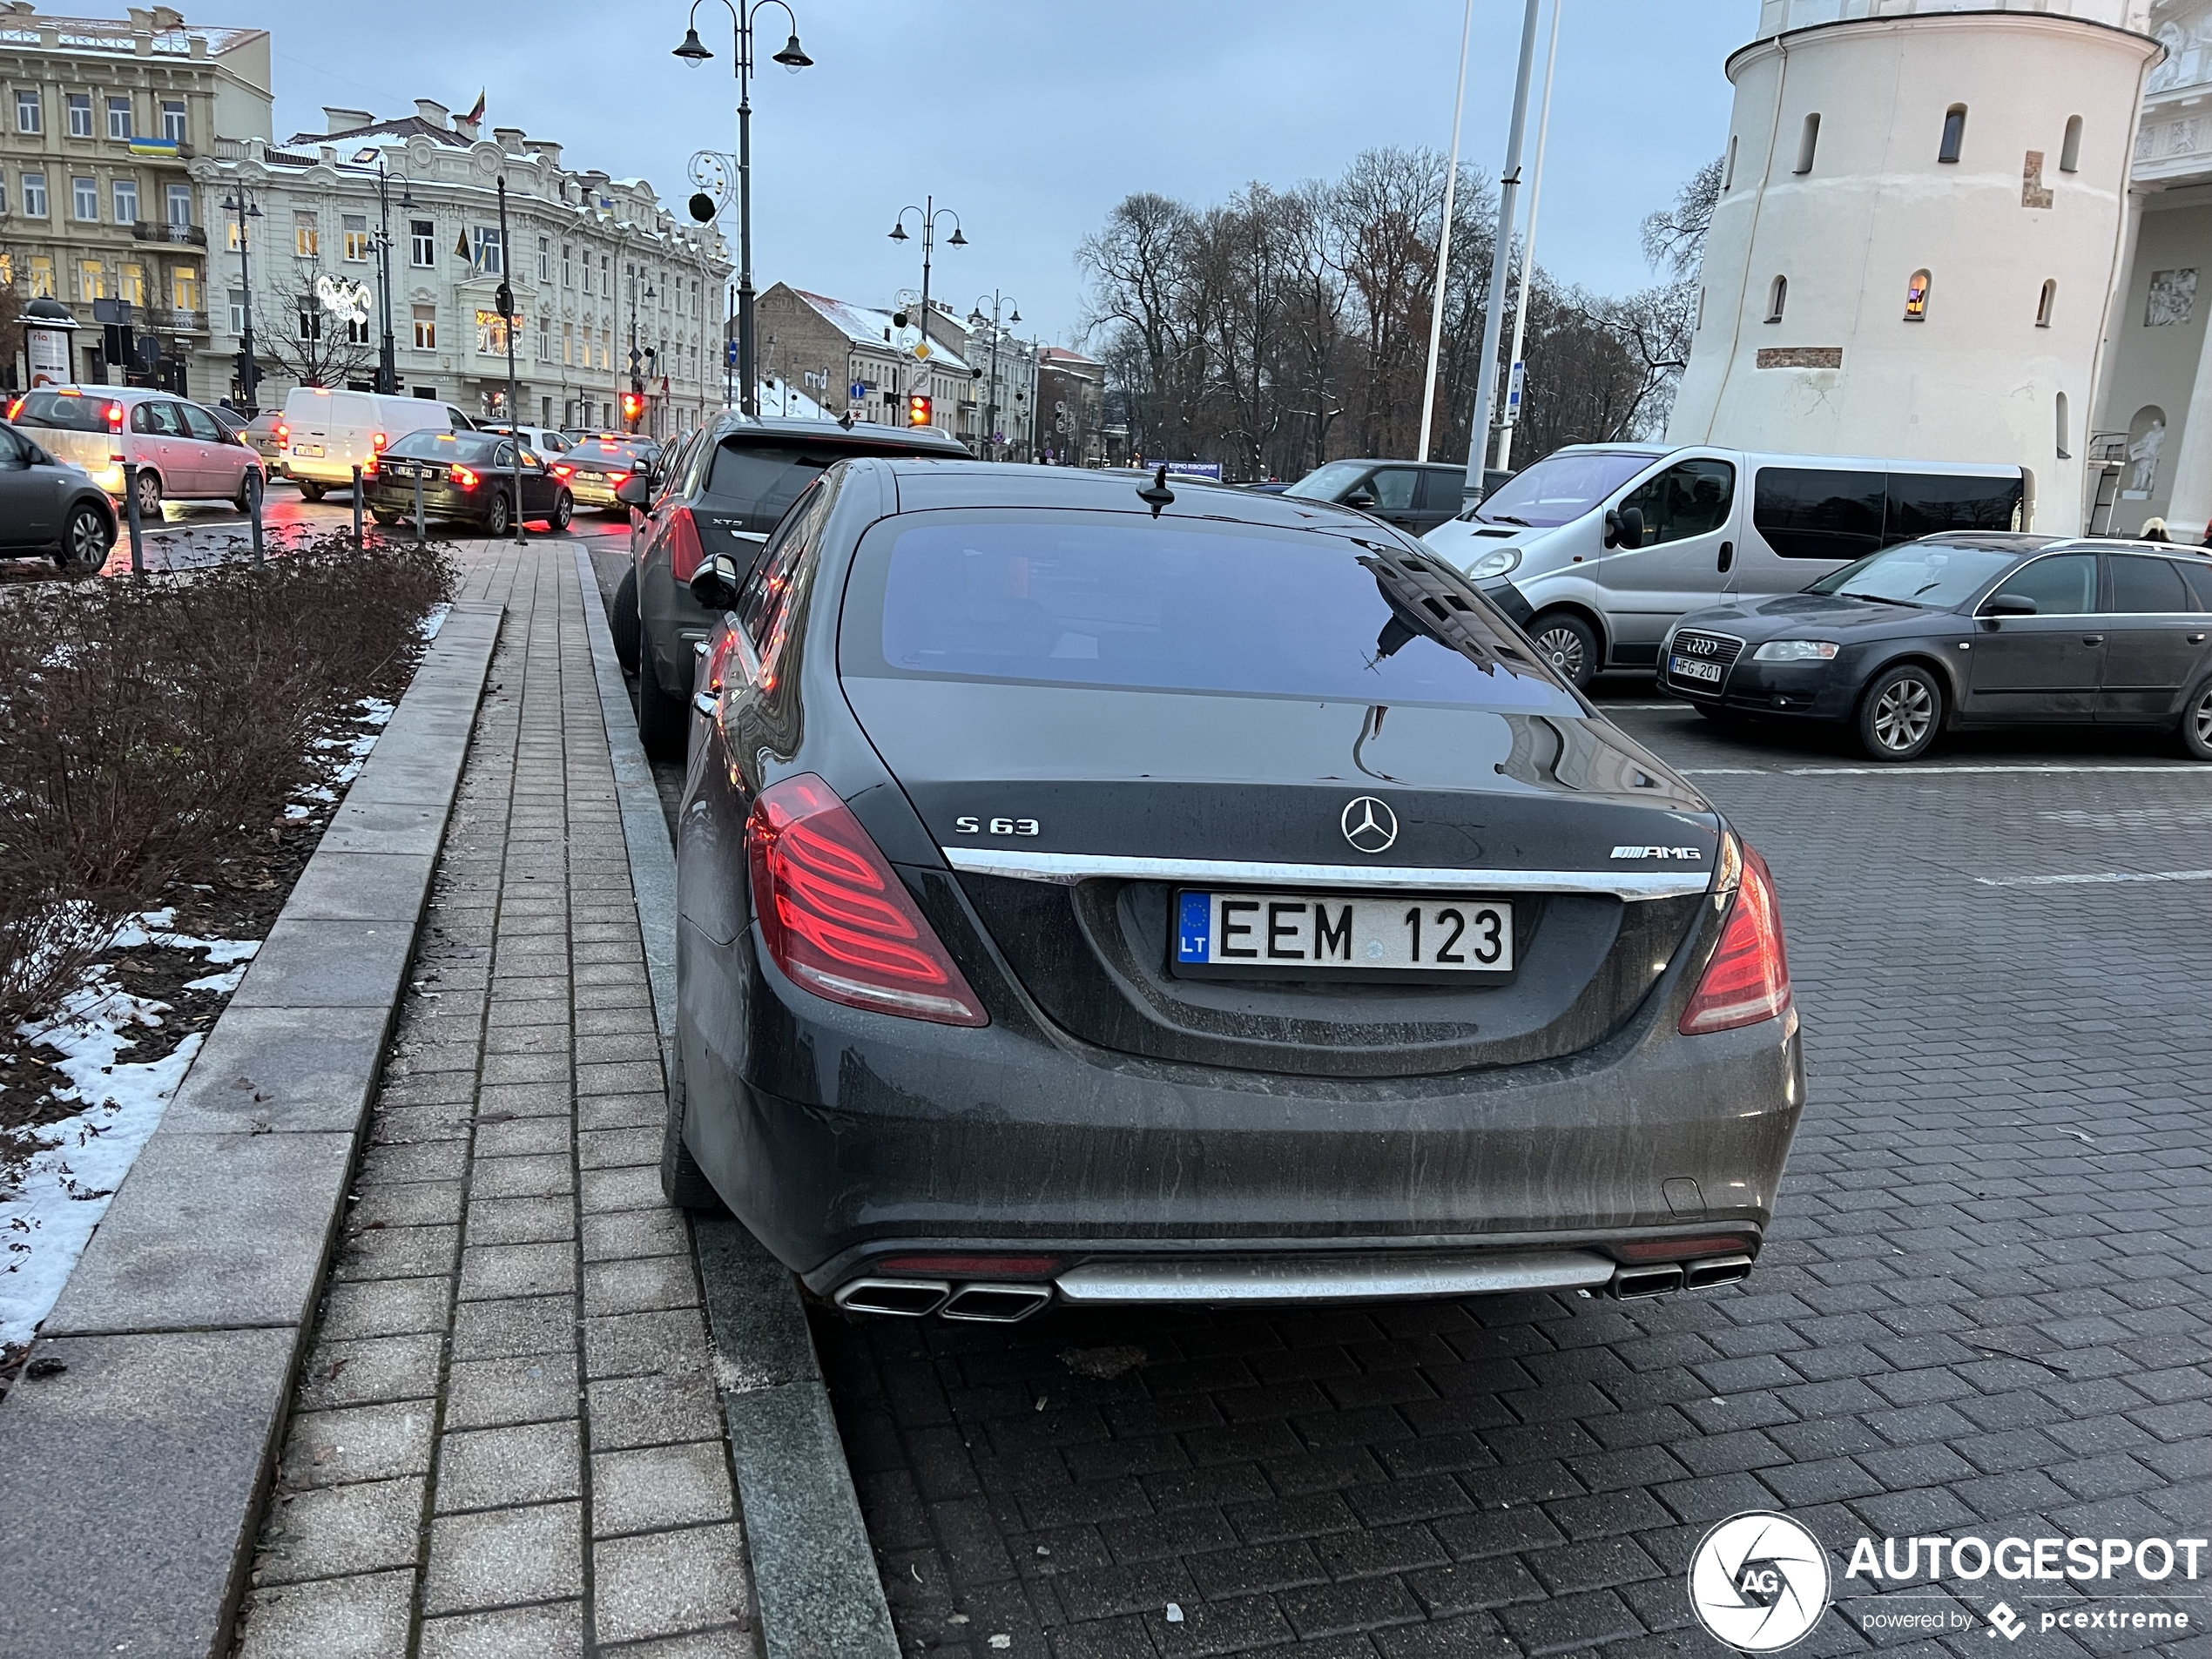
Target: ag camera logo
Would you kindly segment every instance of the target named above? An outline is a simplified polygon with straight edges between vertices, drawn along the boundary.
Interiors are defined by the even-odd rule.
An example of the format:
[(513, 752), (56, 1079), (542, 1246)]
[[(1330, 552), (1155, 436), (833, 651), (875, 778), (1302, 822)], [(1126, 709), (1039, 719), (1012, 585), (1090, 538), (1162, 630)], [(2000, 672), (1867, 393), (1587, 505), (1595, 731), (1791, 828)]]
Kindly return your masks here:
[(1779, 1514), (1753, 1511), (1732, 1516), (1710, 1529), (1692, 1555), (1688, 1575), (1689, 1599), (1699, 1621), (1714, 1638), (1744, 1653), (1771, 1653), (1788, 1648), (1807, 1637), (1831, 1602), (1831, 1576), (1828, 1553), (1805, 1527)]

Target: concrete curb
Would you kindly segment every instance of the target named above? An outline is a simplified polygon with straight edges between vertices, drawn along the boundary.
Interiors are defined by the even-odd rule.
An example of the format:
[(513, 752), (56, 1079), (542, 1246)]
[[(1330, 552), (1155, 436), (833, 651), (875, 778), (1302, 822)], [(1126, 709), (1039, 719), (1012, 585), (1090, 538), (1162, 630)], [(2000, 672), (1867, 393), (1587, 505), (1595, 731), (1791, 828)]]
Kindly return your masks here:
[[(766, 1659), (899, 1659), (899, 1648), (806, 1318), (792, 1278), (737, 1220), (725, 1215), (692, 1220), (757, 1600), (757, 1624)], [(585, 596), (586, 622), (611, 752), (657, 1018), (664, 1054), (674, 1030), (675, 871), (673, 851), (651, 771), (636, 735), (634, 717), (587, 550), (579, 546), (575, 556)]]
[(502, 606), (455, 604), (258, 954), (91, 1240), (34, 1346), (30, 1362), (59, 1361), (66, 1370), (20, 1382), (0, 1406), (0, 1615), (13, 1649), (43, 1655), (223, 1655), (314, 1315), (498, 631)]

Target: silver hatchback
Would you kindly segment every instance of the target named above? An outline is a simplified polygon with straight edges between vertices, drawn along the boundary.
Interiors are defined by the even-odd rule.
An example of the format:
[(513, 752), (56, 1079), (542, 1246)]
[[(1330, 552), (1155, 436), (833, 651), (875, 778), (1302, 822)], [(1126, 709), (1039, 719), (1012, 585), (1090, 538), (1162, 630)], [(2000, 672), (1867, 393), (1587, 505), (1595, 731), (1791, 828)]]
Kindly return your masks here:
[(58, 459), (82, 468), (114, 499), (124, 496), (125, 462), (135, 464), (139, 517), (158, 523), (164, 499), (230, 501), (244, 511), (266, 481), (262, 457), (246, 440), (230, 435), (207, 408), (151, 388), (67, 386), (42, 388), (20, 396), (10, 408), (9, 417)]

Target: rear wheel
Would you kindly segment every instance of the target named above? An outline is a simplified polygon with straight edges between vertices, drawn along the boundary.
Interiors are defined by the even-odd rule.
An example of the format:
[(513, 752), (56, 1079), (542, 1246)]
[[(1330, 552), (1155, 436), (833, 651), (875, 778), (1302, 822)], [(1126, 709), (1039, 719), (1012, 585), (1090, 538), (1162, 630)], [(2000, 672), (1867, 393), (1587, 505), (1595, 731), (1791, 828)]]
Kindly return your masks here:
[(2212, 761), (2212, 678), (2208, 678), (2196, 686), (2185, 702), (2180, 732), (2183, 748), (2190, 757), (2201, 761)]
[(507, 532), (509, 523), (509, 505), (505, 495), (495, 495), (492, 498), (486, 516), (485, 528), (488, 536), (496, 539), (503, 536)]
[(678, 762), (685, 759), (690, 725), (684, 702), (665, 693), (660, 686), (654, 664), (642, 663), (637, 680), (637, 731), (641, 744), (651, 758)]
[(97, 573), (105, 563), (112, 543), (106, 517), (90, 502), (81, 503), (71, 511), (65, 523), (60, 548), (56, 556), (56, 564), (63, 575), (78, 578)]
[(1871, 759), (1885, 761), (1908, 761), (1918, 758), (1930, 747), (1940, 730), (1944, 706), (1943, 691), (1932, 674), (1925, 668), (1907, 664), (1886, 670), (1874, 677), (1861, 700), (1857, 720), (1858, 737), (1863, 750)]
[(634, 564), (626, 568), (613, 597), (609, 623), (615, 651), (624, 673), (635, 676), (639, 672), (640, 623), (636, 570)]
[(1561, 611), (1537, 617), (1529, 632), (1541, 654), (1561, 677), (1581, 689), (1587, 689), (1595, 677), (1600, 659), (1600, 644), (1595, 631), (1586, 621), (1570, 612)]
[(570, 526), (573, 515), (573, 499), (569, 491), (563, 489), (557, 493), (553, 510), (547, 522), (550, 530), (554, 533), (563, 532)]
[(325, 498), (328, 487), (321, 482), (304, 479), (300, 481), (299, 485), (303, 499), (309, 502), (320, 502)]
[(138, 516), (142, 523), (159, 523), (162, 519), (163, 486), (159, 474), (151, 469), (140, 469), (136, 475), (135, 490)]
[(684, 1142), (683, 1130), (685, 1111), (685, 1089), (680, 1059), (674, 1045), (671, 1047), (668, 1070), (669, 1082), (660, 1171), (664, 1196), (671, 1204), (685, 1210), (711, 1211), (721, 1209), (721, 1199)]

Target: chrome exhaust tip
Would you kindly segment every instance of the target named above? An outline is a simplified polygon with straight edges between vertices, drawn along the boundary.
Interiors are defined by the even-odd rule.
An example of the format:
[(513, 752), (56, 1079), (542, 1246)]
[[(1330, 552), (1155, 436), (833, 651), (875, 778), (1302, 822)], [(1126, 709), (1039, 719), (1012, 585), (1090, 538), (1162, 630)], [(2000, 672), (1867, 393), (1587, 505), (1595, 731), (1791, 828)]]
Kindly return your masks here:
[(1747, 1278), (1752, 1268), (1752, 1259), (1747, 1253), (1703, 1258), (1688, 1263), (1684, 1275), (1685, 1288), (1693, 1290), (1741, 1281)]
[(961, 1285), (941, 1307), (941, 1317), (949, 1319), (1002, 1323), (1017, 1322), (1041, 1310), (1055, 1298), (1050, 1285), (973, 1284)]
[(912, 1318), (924, 1317), (945, 1304), (952, 1287), (945, 1281), (863, 1278), (850, 1281), (836, 1289), (832, 1300), (839, 1308), (869, 1313)]
[(1678, 1291), (1683, 1287), (1684, 1273), (1681, 1264), (1669, 1262), (1625, 1265), (1617, 1269), (1608, 1288), (1614, 1298), (1623, 1298), (1659, 1295)]

